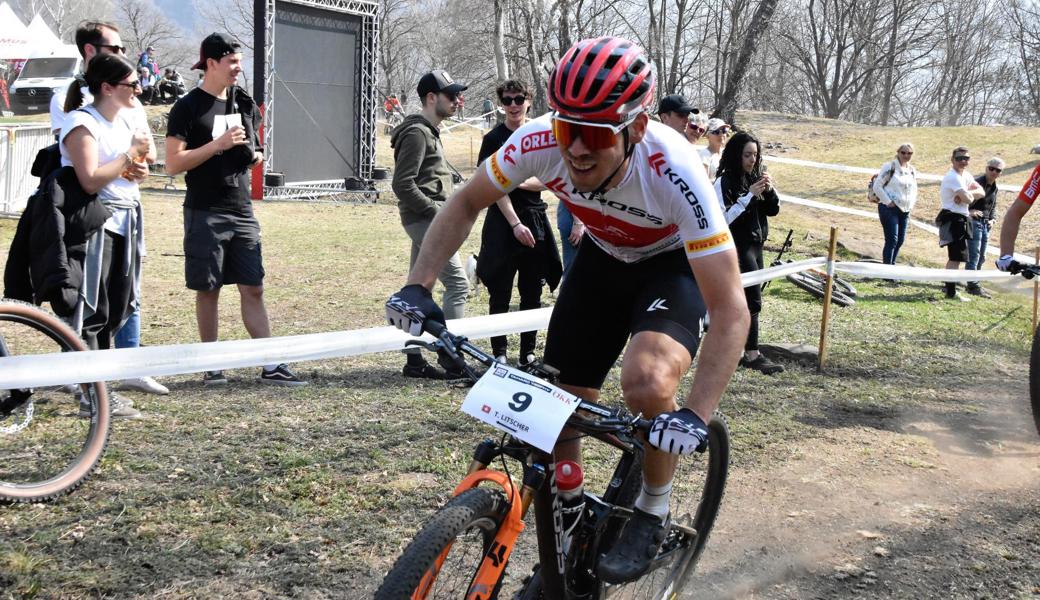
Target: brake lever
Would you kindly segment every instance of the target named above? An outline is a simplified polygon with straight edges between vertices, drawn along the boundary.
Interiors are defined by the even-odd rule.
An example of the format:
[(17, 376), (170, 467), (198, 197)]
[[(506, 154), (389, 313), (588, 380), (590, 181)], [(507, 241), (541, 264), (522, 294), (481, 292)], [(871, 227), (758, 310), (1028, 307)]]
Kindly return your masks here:
[(437, 352), (442, 345), (442, 344), (439, 340), (435, 342), (429, 342), (419, 339), (412, 339), (405, 342), (405, 347), (418, 346), (423, 348), (431, 352)]

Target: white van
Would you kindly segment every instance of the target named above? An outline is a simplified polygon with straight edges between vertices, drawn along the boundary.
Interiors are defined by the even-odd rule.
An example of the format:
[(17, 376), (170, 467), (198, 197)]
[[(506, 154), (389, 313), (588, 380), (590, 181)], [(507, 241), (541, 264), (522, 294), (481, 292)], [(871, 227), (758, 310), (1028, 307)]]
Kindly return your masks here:
[(75, 75), (80, 71), (82, 60), (75, 45), (63, 45), (50, 49), (33, 52), (9, 90), (12, 110), (17, 114), (45, 113), (49, 111), (50, 100), (56, 91), (65, 91), (74, 80)]

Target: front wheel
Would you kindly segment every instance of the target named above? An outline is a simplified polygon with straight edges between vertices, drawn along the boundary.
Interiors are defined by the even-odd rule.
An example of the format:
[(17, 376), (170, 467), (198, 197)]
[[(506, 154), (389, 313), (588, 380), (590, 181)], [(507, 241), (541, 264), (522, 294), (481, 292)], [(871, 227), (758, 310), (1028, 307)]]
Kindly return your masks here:
[[(102, 382), (26, 389), (0, 389), (0, 502), (36, 502), (53, 499), (76, 488), (93, 472), (106, 446), (110, 423), (107, 395)], [(47, 353), (87, 350), (80, 338), (56, 317), (33, 305), (4, 299), (0, 304), (0, 369), (8, 358)]]
[(1029, 380), (1029, 392), (1032, 412), (1036, 429), (1040, 434), (1040, 327), (1034, 333), (1034, 337), (1030, 357)]
[[(808, 272), (800, 272), (787, 275), (786, 279), (798, 287), (806, 291), (816, 298), (821, 299), (825, 297), (826, 281), (823, 277), (816, 276)], [(832, 288), (831, 302), (840, 306), (846, 307), (855, 304), (855, 300), (850, 296), (840, 291), (839, 286), (835, 284)]]
[[(509, 509), (503, 493), (485, 488), (474, 488), (459, 494), (437, 512), (426, 524), (408, 546), (384, 579), (375, 596), (375, 600), (399, 600), (416, 597), (431, 600), (464, 598), (485, 555), (492, 545)], [(480, 598), (495, 598), (500, 581), (490, 586)]]

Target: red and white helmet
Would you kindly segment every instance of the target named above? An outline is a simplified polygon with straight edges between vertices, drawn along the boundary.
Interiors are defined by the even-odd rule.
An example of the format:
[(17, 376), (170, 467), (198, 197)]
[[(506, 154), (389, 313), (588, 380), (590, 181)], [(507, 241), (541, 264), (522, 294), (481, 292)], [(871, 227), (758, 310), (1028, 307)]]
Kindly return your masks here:
[(548, 88), (548, 104), (561, 116), (584, 120), (617, 123), (627, 123), (651, 103), (655, 85), (655, 69), (640, 46), (621, 37), (600, 37), (577, 42), (562, 56), (550, 74)]

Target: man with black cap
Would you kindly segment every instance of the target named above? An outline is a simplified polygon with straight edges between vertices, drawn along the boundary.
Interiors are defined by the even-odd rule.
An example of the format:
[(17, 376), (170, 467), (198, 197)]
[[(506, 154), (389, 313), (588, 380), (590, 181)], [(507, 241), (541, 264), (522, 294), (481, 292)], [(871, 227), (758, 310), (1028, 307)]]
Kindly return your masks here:
[[(214, 33), (202, 40), (199, 61), (192, 67), (205, 72), (203, 83), (178, 100), (171, 109), (166, 140), (166, 171), (172, 175), (184, 172), (187, 191), (184, 203), (184, 242), (186, 286), (196, 291), (196, 316), (201, 342), (216, 341), (218, 336), (218, 304), (221, 287), (225, 284), (237, 284), (241, 299), (241, 312), (244, 325), (252, 338), (270, 338), (270, 325), (263, 297), (263, 270), (259, 224), (253, 213), (249, 190), (249, 170), (264, 159), (257, 131), (261, 118), (256, 104), (236, 82), (242, 70), (240, 45), (226, 34)], [(261, 382), (289, 386), (306, 385), (284, 364), (264, 365), (260, 378)], [(203, 376), (204, 385), (226, 384), (227, 380), (221, 371), (210, 371)]]
[[(415, 262), (427, 229), (442, 204), (453, 192), (452, 171), (446, 161), (439, 135), (439, 124), (456, 113), (461, 93), (467, 86), (454, 81), (446, 71), (437, 69), (425, 74), (418, 82), (417, 91), (420, 101), (421, 112), (409, 115), (393, 131), (390, 139), (395, 159), (392, 188), (397, 197), (402, 224), (411, 241), (410, 265)], [(468, 281), (457, 252), (451, 258), (438, 276), (445, 289), (442, 303), (446, 319), (463, 318), (469, 291)], [(466, 375), (453, 366), (446, 372), (428, 364), (417, 349), (407, 353), (407, 362), (403, 369), (404, 376), (437, 379), (451, 379), (462, 378)]]
[(669, 127), (686, 136), (690, 115), (700, 113), (699, 109), (690, 105), (682, 95), (676, 94), (663, 96), (659, 102), (657, 113), (661, 122)]

